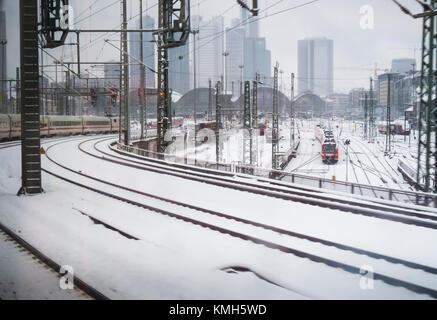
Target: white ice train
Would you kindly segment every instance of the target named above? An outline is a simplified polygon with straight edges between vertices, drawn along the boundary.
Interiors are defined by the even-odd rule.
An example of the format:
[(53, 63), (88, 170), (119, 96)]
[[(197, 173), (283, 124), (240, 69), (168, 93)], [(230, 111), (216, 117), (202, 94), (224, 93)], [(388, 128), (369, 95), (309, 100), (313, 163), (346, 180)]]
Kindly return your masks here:
[[(84, 116), (40, 116), (40, 133), (42, 137), (48, 137), (56, 135), (74, 135), (96, 133), (114, 133), (119, 131), (119, 117), (106, 117)], [(0, 114), (0, 140), (16, 139), (21, 137), (21, 116), (17, 114)]]

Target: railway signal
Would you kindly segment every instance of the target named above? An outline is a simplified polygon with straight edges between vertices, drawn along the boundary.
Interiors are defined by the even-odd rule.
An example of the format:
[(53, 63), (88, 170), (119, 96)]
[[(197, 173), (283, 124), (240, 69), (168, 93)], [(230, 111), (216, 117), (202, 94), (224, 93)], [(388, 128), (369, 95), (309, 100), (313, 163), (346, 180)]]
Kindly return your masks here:
[(111, 97), (111, 102), (115, 107), (115, 105), (117, 101), (117, 91), (115, 89), (111, 89), (111, 93), (110, 91)]
[(92, 88), (90, 89), (91, 103), (94, 107), (97, 101), (97, 97), (96, 92), (94, 88)]

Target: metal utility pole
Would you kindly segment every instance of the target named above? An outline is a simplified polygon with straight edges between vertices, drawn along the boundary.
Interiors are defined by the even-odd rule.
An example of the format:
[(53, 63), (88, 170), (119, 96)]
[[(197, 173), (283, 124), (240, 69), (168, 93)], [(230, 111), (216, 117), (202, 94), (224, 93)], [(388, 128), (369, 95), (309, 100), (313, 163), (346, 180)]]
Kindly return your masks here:
[(388, 78), (387, 83), (388, 81), (387, 90), (387, 98), (386, 119), (386, 151), (385, 149), (386, 154), (390, 153), (391, 151), (391, 76), (392, 75), (388, 74)]
[(128, 52), (127, 27), (127, 5), (126, 0), (122, 0), (122, 36), (122, 49), (123, 53), (122, 60), (122, 78), (123, 86), (122, 84), (123, 91), (123, 95), (122, 97), (123, 101), (124, 115), (125, 119), (124, 144), (126, 145), (130, 145), (130, 134), (129, 95), (129, 57)]
[(295, 147), (295, 127), (294, 110), (293, 111), (294, 104), (293, 106), (294, 100), (294, 88), (295, 76), (293, 72), (291, 75), (291, 94), (290, 113), (290, 149), (292, 153)]
[(209, 84), (208, 101), (208, 113), (207, 120), (210, 121), (211, 121), (212, 117), (212, 82), (210, 78), (209, 80)]
[(165, 135), (167, 131), (171, 126), (172, 122), (171, 100), (169, 86), (169, 72), (168, 49), (185, 45), (190, 32), (190, 0), (159, 0), (158, 5), (158, 31), (154, 33), (158, 49), (158, 93), (157, 116), (157, 129), (158, 133), (157, 142), (157, 152), (164, 153), (167, 143), (165, 140)]
[(221, 103), (220, 99), (221, 85), (219, 80), (216, 85), (216, 124), (215, 128), (216, 140), (216, 164), (220, 163), (221, 159), (220, 137), (221, 121)]
[(366, 140), (367, 140), (368, 136), (368, 94), (366, 93), (365, 92), (364, 110), (364, 118), (363, 135), (363, 139)]
[[(224, 53), (223, 51), (224, 60), (225, 70), (224, 81), (224, 85), (225, 95), (229, 94), (228, 93), (228, 85), (227, 81), (228, 77), (227, 70), (227, 57), (228, 57), (230, 53), (226, 51)], [(225, 101), (225, 105), (227, 102), (227, 98)], [(226, 105), (225, 107), (227, 107)]]
[(16, 69), (16, 104), (15, 108), (14, 113), (21, 113), (21, 92), (20, 69), (18, 66)]
[(374, 141), (375, 129), (374, 107), (373, 82), (373, 78), (370, 78), (370, 94), (369, 92), (370, 98), (370, 107), (369, 126), (369, 142), (373, 142)]
[(346, 182), (348, 182), (348, 174), (349, 158), (349, 149), (350, 141), (349, 139), (344, 142), (344, 143), (346, 146)]
[(197, 164), (197, 150), (196, 146), (197, 140), (197, 103), (198, 99), (197, 84), (197, 61), (196, 40), (196, 36), (199, 32), (199, 30), (193, 30), (189, 31), (193, 34), (193, 44), (194, 48), (193, 57), (193, 65), (194, 71), (193, 69), (194, 75), (193, 74), (194, 95), (195, 93), (194, 100), (194, 116), (193, 114), (194, 120), (194, 156), (195, 164)]
[(255, 79), (255, 81), (253, 81), (253, 88), (252, 111), (252, 134), (251, 132), (252, 138), (252, 165), (257, 166), (258, 166), (258, 91), (259, 75), (257, 72)]
[(240, 71), (240, 92), (239, 96), (240, 100), (240, 107), (242, 107), (242, 101), (241, 103), (242, 99), (241, 98), (243, 94), (243, 72), (244, 66), (242, 65), (237, 66), (239, 67)]
[(272, 124), (272, 170), (280, 170), (279, 163), (279, 156), (280, 158), (279, 149), (279, 114), (278, 105), (279, 107), (278, 100), (279, 95), (278, 92), (278, 72), (279, 64), (277, 63), (274, 69), (274, 76), (273, 97), (273, 101)]
[[(437, 86), (435, 64), (436, 66), (436, 50), (437, 46), (436, 35), (436, 20), (435, 16), (428, 16), (423, 19), (422, 52), (422, 62), (419, 111), (418, 120), (419, 142), (418, 146), (417, 183), (420, 189), (425, 192), (432, 192), (437, 193), (437, 134), (436, 130), (437, 126), (437, 107), (435, 97)], [(428, 5), (434, 11), (436, 8), (436, 0), (431, 0)]]
[(21, 136), (22, 145), (21, 149), (22, 159), (22, 185), (17, 195), (26, 194), (36, 194), (42, 192), (41, 172), (40, 137), (40, 121), (39, 74), (38, 45), (38, 2), (33, 0), (20, 0), (20, 47), (22, 90), (21, 127), (22, 131)]
[[(142, 93), (139, 97), (140, 99), (140, 107), (141, 111), (140, 112), (141, 132), (140, 139), (143, 140), (144, 138), (144, 130), (145, 118), (144, 120), (146, 110), (145, 109), (145, 98), (146, 94), (145, 81), (145, 76), (144, 53), (143, 32), (140, 32), (140, 59), (141, 63), (140, 68), (140, 89)], [(140, 29), (143, 29), (143, 9), (142, 0), (139, 0), (140, 10)]]
[(243, 165), (252, 165), (252, 124), (251, 117), (250, 94), (250, 81), (245, 81), (244, 92), (244, 107), (243, 130), (244, 128), (243, 135), (244, 135), (243, 140)]

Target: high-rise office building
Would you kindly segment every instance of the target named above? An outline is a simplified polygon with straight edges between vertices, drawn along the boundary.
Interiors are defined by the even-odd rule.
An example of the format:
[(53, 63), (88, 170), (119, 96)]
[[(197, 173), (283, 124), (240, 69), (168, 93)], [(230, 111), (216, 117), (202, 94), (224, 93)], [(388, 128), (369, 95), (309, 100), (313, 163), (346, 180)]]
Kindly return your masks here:
[(310, 91), (321, 96), (326, 96), (332, 93), (334, 88), (333, 83), (333, 40), (325, 38), (310, 38), (298, 41), (298, 90), (299, 94), (308, 91)]
[[(240, 12), (241, 21), (245, 30), (246, 37), (249, 37), (254, 38), (259, 37), (259, 17), (255, 17), (251, 15), (251, 13), (246, 9), (242, 8), (241, 7)], [(248, 0), (242, 0), (247, 4), (248, 4)]]
[(189, 51), (190, 46), (189, 43), (189, 38), (184, 46), (169, 49), (169, 84), (171, 89), (179, 94), (183, 95), (189, 90), (190, 86), (190, 74)]
[(229, 54), (226, 59), (226, 69), (228, 88), (234, 83), (234, 94), (239, 96), (240, 88), (240, 84), (242, 80), (241, 68), (239, 67), (244, 67), (244, 53), (245, 33), (245, 29), (242, 27), (232, 28), (238, 25), (240, 20), (236, 19), (237, 20), (233, 20), (231, 28), (227, 28), (226, 37), (226, 52)]
[(416, 60), (414, 59), (408, 58), (405, 58), (401, 59), (393, 59), (392, 61), (392, 65), (391, 72), (394, 73), (404, 74), (408, 74), (412, 73), (413, 70), (417, 70)]
[[(120, 83), (120, 66), (116, 64), (105, 64), (104, 66), (105, 88), (110, 88), (119, 89)], [(112, 59), (111, 63), (112, 62), (116, 63), (116, 61)]]
[(200, 16), (192, 16), (192, 27), (200, 30), (196, 43), (196, 48), (192, 52), (196, 52), (197, 70), (197, 87), (209, 87), (209, 80), (213, 80), (213, 83), (221, 79), (224, 74), (224, 39), (223, 35), (224, 27), (224, 18), (220, 16), (214, 17), (209, 21), (204, 22)]
[[(156, 65), (155, 58), (155, 47), (153, 34), (150, 32), (143, 32), (143, 62), (149, 67), (156, 70), (155, 65)], [(129, 32), (129, 43), (130, 55), (136, 59), (141, 61), (140, 52), (141, 45), (140, 40), (140, 34), (135, 32)], [(141, 66), (134, 59), (130, 58), (131, 67), (130, 68), (130, 88), (138, 88), (140, 85)], [(146, 68), (146, 86), (149, 88), (155, 88), (155, 74)], [(143, 18), (143, 29), (155, 29), (155, 22), (152, 17), (145, 15)], [(139, 17), (135, 23), (134, 29), (139, 29), (140, 25)]]
[(244, 76), (245, 80), (251, 80), (255, 79), (256, 72), (260, 75), (261, 82), (268, 84), (271, 82), (271, 52), (266, 49), (266, 39), (262, 37), (250, 37), (245, 39), (244, 72)]
[(5, 81), (7, 78), (7, 57), (6, 50), (7, 46), (6, 31), (6, 17), (4, 11), (0, 11), (0, 105), (1, 103), (0, 109), (0, 113), (7, 113), (7, 82)]

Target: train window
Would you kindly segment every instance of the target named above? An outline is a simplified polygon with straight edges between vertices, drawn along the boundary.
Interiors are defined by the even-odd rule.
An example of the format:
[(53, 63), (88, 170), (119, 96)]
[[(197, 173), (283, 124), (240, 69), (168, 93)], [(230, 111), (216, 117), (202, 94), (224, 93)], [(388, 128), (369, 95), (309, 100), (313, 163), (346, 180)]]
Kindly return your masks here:
[(86, 122), (86, 125), (96, 126), (99, 125), (108, 125), (108, 122), (106, 121), (90, 121)]
[(8, 121), (0, 121), (0, 128), (8, 128), (9, 126), (9, 125)]

